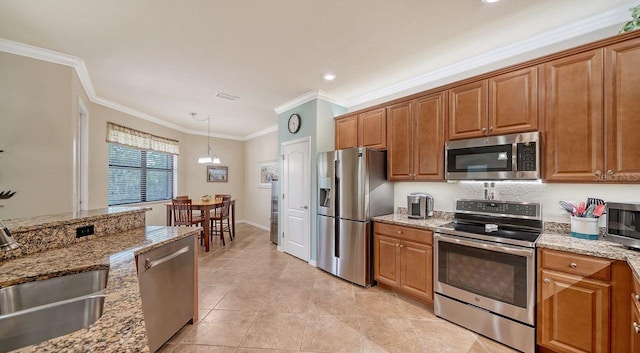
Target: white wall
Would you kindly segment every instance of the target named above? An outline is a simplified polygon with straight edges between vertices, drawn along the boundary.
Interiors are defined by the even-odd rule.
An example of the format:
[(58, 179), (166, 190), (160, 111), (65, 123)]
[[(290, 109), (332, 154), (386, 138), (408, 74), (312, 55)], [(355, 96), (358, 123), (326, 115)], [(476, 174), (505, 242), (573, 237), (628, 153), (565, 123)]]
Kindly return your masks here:
[(258, 170), (259, 163), (273, 161), (280, 165), (280, 161), (278, 149), (278, 138), (277, 131), (251, 140), (245, 143), (245, 158), (244, 162), (245, 170), (245, 178), (244, 193), (246, 201), (244, 207), (244, 220), (251, 224), (267, 230), (269, 229), (270, 219), (270, 212), (271, 192), (271, 188), (260, 188), (258, 184), (259, 179)]
[[(635, 202), (640, 202), (640, 187), (636, 185), (577, 184), (565, 184), (522, 182), (496, 182), (495, 191), (495, 199), (510, 201), (533, 202), (542, 203), (543, 220), (569, 223), (569, 214), (559, 208), (558, 201), (562, 200), (569, 201), (585, 201), (589, 197), (601, 198), (606, 201)], [(434, 210), (453, 212), (454, 200), (466, 198), (479, 199), (484, 198), (484, 185), (480, 182), (457, 182), (453, 183), (437, 182), (395, 182), (394, 207), (407, 207), (406, 195), (412, 192), (425, 192), (434, 196)], [(601, 221), (601, 226), (605, 226), (603, 217)]]
[(11, 199), (0, 200), (0, 219), (68, 212), (72, 210), (72, 113), (70, 101), (71, 89), (71, 68), (0, 52), (0, 150), (5, 150), (0, 155), (0, 191), (18, 191)]

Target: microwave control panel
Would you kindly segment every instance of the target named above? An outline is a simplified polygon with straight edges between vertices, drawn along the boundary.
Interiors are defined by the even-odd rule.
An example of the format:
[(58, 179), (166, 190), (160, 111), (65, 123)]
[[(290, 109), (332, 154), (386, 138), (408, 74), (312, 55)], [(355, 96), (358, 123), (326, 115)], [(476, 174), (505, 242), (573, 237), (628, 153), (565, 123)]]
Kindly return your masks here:
[(525, 143), (517, 143), (517, 171), (536, 171), (536, 142), (529, 142)]

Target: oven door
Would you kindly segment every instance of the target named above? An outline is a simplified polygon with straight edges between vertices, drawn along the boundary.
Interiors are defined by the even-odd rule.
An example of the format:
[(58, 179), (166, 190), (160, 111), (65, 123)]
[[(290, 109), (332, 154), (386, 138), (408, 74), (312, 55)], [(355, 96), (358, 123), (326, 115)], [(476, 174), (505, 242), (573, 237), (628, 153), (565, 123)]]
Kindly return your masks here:
[(436, 249), (434, 257), (434, 289), (436, 293), (482, 308), (501, 315), (534, 326), (535, 310), (535, 249), (500, 244), (446, 234), (436, 233), (434, 239)]

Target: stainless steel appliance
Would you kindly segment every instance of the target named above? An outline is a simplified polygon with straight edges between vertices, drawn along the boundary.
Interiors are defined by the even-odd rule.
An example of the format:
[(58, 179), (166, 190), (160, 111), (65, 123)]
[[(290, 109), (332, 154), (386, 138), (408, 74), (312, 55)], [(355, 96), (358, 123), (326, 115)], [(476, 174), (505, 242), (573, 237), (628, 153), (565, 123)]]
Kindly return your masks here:
[(539, 204), (483, 200), (457, 200), (454, 222), (450, 225), (437, 228), (434, 237), (434, 311), (436, 315), (472, 330), (523, 352), (535, 352), (535, 308), (536, 294), (535, 243), (542, 230), (541, 208)]
[(424, 219), (433, 216), (433, 197), (425, 193), (412, 193), (407, 196), (407, 212), (408, 218), (413, 219)]
[(373, 280), (372, 267), (372, 228), (371, 217), (393, 213), (393, 185), (386, 180), (386, 152), (363, 148), (353, 148), (322, 153), (318, 154), (318, 204), (317, 227), (318, 250), (317, 263), (318, 267), (339, 277), (362, 286), (370, 286)]
[(137, 256), (139, 283), (142, 305), (150, 352), (155, 352), (189, 321), (193, 319), (194, 309), (194, 286), (195, 282), (194, 243), (194, 236), (190, 236), (141, 254)]
[(640, 249), (640, 203), (621, 203), (611, 202), (606, 204), (607, 224), (607, 239), (624, 245), (630, 248)]
[(515, 134), (446, 142), (446, 151), (445, 166), (447, 180), (531, 180), (540, 179), (540, 138), (538, 132)]
[(270, 223), (270, 239), (273, 244), (278, 244), (278, 216), (279, 218), (278, 209), (278, 202), (279, 189), (278, 191), (279, 183), (277, 179), (276, 180), (272, 180), (271, 185), (271, 200)]

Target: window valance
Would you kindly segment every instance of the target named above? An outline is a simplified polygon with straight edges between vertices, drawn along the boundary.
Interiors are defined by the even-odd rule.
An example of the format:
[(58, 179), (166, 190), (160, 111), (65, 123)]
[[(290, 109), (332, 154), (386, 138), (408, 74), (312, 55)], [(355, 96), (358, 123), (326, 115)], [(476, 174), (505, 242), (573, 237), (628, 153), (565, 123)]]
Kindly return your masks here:
[(107, 133), (106, 142), (115, 143), (141, 149), (146, 150), (150, 150), (178, 155), (179, 153), (179, 142), (175, 140), (164, 138), (109, 122), (107, 122)]

